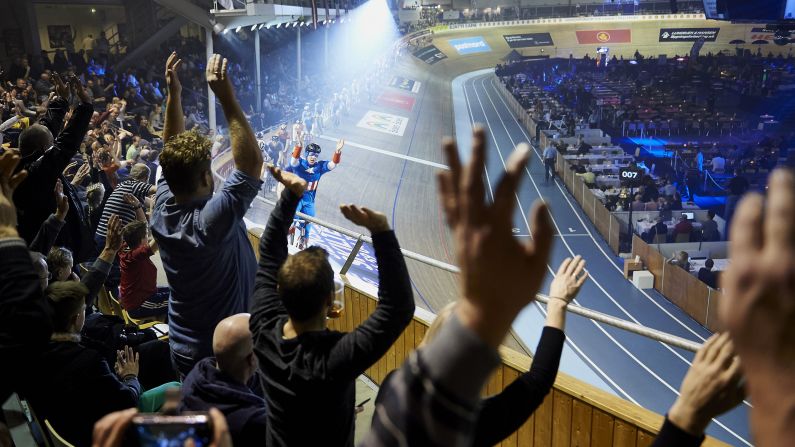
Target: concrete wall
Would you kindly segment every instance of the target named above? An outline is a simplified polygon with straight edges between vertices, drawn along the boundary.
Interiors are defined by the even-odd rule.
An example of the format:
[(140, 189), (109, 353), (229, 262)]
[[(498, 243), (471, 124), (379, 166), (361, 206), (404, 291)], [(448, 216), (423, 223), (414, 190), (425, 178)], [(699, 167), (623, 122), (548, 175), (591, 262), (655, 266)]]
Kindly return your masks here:
[(73, 32), (77, 34), (75, 41), (75, 50), (82, 49), (82, 39), (91, 33), (95, 39), (102, 30), (106, 30), (126, 21), (124, 8), (120, 6), (106, 5), (79, 5), (47, 4), (36, 4), (34, 8), (38, 26), (38, 35), (40, 39), (42, 50), (52, 51), (47, 29), (48, 25), (71, 25)]

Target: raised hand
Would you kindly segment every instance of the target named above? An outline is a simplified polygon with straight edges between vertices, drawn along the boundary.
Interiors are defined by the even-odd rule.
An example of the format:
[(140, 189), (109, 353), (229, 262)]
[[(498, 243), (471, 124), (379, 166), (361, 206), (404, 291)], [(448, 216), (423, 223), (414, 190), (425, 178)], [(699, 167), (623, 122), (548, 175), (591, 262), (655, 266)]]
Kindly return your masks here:
[(227, 100), (233, 98), (233, 88), (227, 72), (228, 60), (217, 54), (213, 54), (207, 62), (206, 73), (206, 78), (209, 85), (212, 90), (221, 101)]
[(341, 152), (344, 147), (345, 143), (344, 139), (340, 139), (337, 141), (336, 148), (336, 152)]
[(82, 184), (83, 180), (88, 176), (90, 171), (90, 167), (88, 163), (83, 163), (77, 171), (72, 179), (71, 184), (75, 186)]
[(275, 179), (296, 195), (302, 196), (305, 190), (306, 190), (307, 182), (293, 173), (281, 170), (281, 169), (271, 164), (267, 164), (267, 169)]
[(117, 350), (117, 360), (115, 366), (115, 371), (118, 376), (123, 379), (128, 376), (137, 376), (139, 373), (139, 354), (133, 351), (129, 346), (125, 346), (122, 350)]
[(54, 72), (52, 77), (55, 88), (55, 93), (60, 97), (64, 99), (69, 100), (70, 96), (70, 91), (69, 87), (65, 84), (59, 74)]
[(122, 229), (121, 220), (118, 215), (112, 214), (109, 219), (107, 226), (107, 231), (105, 245), (105, 250), (112, 252), (117, 252), (120, 250), (123, 241), (122, 236)]
[(682, 382), (680, 394), (668, 414), (669, 419), (680, 428), (696, 436), (703, 434), (711, 419), (722, 414), (740, 404), (745, 395), (740, 383), (742, 376), (740, 358), (734, 355), (732, 343), (727, 333), (721, 334), (716, 333), (707, 340), (698, 351), (691, 366)]
[(568, 304), (575, 298), (588, 276), (588, 274), (584, 269), (585, 265), (585, 261), (579, 254), (573, 258), (566, 258), (560, 265), (556, 275), (550, 285), (550, 291), (549, 295), (550, 299), (556, 299), (561, 300)]
[(169, 92), (173, 92), (178, 95), (181, 91), (181, 84), (178, 73), (178, 70), (182, 62), (180, 58), (177, 55), (176, 50), (169, 55), (166, 66), (165, 76), (169, 90)]
[(66, 167), (62, 172), (63, 175), (68, 179), (72, 178), (75, 175), (70, 172), (70, 171), (76, 167), (78, 163), (77, 161), (72, 161), (74, 162), (69, 163)]
[(390, 227), (386, 217), (383, 213), (371, 210), (367, 208), (348, 204), (350, 205), (340, 205), (340, 209), (344, 217), (355, 224), (366, 227), (371, 233), (376, 233), (390, 230)]
[(438, 173), (439, 196), (448, 223), (454, 233), (458, 264), (461, 270), (463, 300), (456, 310), (461, 322), (475, 332), (487, 343), (495, 347), (499, 345), (519, 311), (532, 301), (542, 282), (552, 241), (552, 229), (546, 204), (536, 202), (531, 213), (531, 240), (523, 244), (512, 235), (512, 218), (516, 203), (515, 194), (530, 153), (527, 145), (520, 145), (508, 159), (506, 173), (497, 185), (493, 204), (486, 204), (483, 177), (485, 166), (486, 132), (480, 127), (474, 130), (472, 156), (468, 166), (461, 165), (456, 144), (451, 138), (444, 141), (443, 148), (450, 170)]
[(721, 285), (726, 290), (719, 304), (720, 317), (730, 334), (737, 353), (742, 359), (750, 396), (754, 406), (751, 412), (752, 428), (759, 446), (790, 444), (795, 440), (795, 415), (782, 400), (790, 401), (795, 394), (795, 290), (795, 175), (790, 170), (775, 170), (769, 181), (767, 205), (761, 195), (755, 193), (749, 194), (741, 201), (733, 219), (730, 238), (730, 265), (722, 277)]
[(80, 80), (75, 76), (69, 80), (69, 85), (72, 93), (78, 97), (82, 103), (87, 104), (91, 104), (91, 100), (86, 91)]
[(20, 160), (19, 155), (14, 151), (7, 151), (0, 155), (0, 237), (16, 237), (17, 214), (13, 199), (13, 193), (17, 186), (27, 177), (27, 170), (22, 170), (16, 173), (14, 172)]
[(63, 185), (60, 179), (57, 179), (55, 184), (54, 193), (56, 203), (57, 207), (55, 215), (57, 219), (62, 222), (64, 221), (68, 212), (69, 208), (69, 204), (68, 197), (64, 194), (63, 189)]
[(132, 194), (128, 193), (124, 193), (123, 198), (123, 199), (125, 203), (134, 207), (138, 207), (141, 206), (141, 202)]

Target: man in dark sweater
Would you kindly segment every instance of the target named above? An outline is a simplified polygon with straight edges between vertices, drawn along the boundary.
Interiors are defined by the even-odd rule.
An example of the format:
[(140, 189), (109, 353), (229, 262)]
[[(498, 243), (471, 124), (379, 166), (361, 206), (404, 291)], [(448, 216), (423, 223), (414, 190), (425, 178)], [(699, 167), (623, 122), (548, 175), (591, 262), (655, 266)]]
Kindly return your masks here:
[(288, 258), (287, 235), (299, 201), (306, 187), (306, 182), (293, 175), (271, 167), (271, 174), (286, 187), (271, 215), (260, 242), (260, 259), (252, 305), (250, 326), (254, 342), (254, 350), (264, 375), (264, 386), (268, 409), (268, 432), (265, 444), (271, 446), (310, 446), (315, 445), (352, 446), (354, 441), (354, 407), (355, 379), (385, 354), (411, 320), (414, 310), (413, 296), (407, 269), (396, 238), (383, 214), (350, 205), (341, 207), (343, 215), (353, 223), (364, 226), (371, 232), (379, 271), (379, 302), (373, 314), (353, 332), (344, 334), (326, 329), (327, 317), (334, 300), (334, 275), (324, 250), (312, 247)]
[(256, 379), (257, 362), (253, 352), (253, 345), (249, 326), (250, 314), (238, 314), (226, 318), (217, 325), (213, 338), (213, 349), (215, 357), (210, 357), (200, 360), (186, 378), (182, 386), (183, 399), (180, 405), (179, 411), (208, 411), (213, 407), (217, 408), (225, 415), (235, 446), (255, 445), (260, 446), (265, 442), (267, 416), (265, 400), (254, 392), (247, 384)]
[(77, 151), (87, 131), (88, 125), (93, 112), (93, 108), (80, 82), (73, 80), (71, 89), (80, 100), (65, 128), (61, 129), (64, 117), (68, 109), (69, 90), (61, 85), (56, 89), (59, 95), (49, 105), (47, 113), (40, 123), (32, 126), (24, 131), (20, 136), (20, 151), (22, 159), (18, 170), (24, 169), (28, 171), (28, 176), (19, 186), (14, 195), (19, 217), (19, 235), (29, 243), (33, 240), (41, 226), (55, 207), (55, 200), (52, 194), (56, 181), (61, 178), (63, 191), (70, 203), (64, 227), (58, 237), (57, 244), (71, 249), (74, 253), (76, 262), (83, 262), (95, 254), (93, 239), (90, 233), (87, 219), (83, 212), (83, 208), (75, 190), (63, 176), (62, 172), (70, 162)]

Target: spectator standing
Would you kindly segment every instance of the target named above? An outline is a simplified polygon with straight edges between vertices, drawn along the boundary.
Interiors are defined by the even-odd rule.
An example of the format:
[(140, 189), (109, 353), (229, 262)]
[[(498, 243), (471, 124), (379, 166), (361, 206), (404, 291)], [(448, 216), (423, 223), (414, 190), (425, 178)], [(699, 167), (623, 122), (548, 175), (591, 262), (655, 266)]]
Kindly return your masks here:
[(166, 76), (169, 88), (164, 133), (165, 148), (159, 157), (163, 175), (159, 181), (151, 223), (152, 233), (160, 248), (161, 257), (170, 284), (169, 315), (169, 337), (172, 361), (182, 377), (186, 376), (199, 360), (212, 355), (212, 333), (218, 323), (225, 317), (248, 311), (256, 272), (256, 260), (248, 238), (243, 218), (262, 185), (260, 178), (263, 162), (256, 139), (238, 102), (226, 69), (228, 61), (215, 54), (207, 63), (206, 80), (220, 102), (229, 125), (231, 148), (235, 168), (216, 195), (210, 163), (210, 140), (194, 132), (185, 132), (184, 115), (181, 104), (181, 85), (177, 71), (182, 61), (173, 52), (166, 63)]
[(287, 234), (307, 183), (293, 174), (270, 167), (272, 175), (286, 187), (270, 217), (261, 239), (259, 269), (252, 304), (251, 329), (257, 357), (264, 376), (265, 395), (268, 405), (268, 432), (265, 444), (273, 446), (312, 445), (352, 446), (354, 441), (354, 399), (356, 378), (383, 356), (409, 323), (414, 313), (414, 302), (408, 272), (396, 238), (383, 214), (349, 205), (341, 207), (343, 215), (352, 222), (366, 227), (372, 234), (379, 274), (379, 301), (374, 313), (351, 333), (344, 333), (327, 330), (327, 317), (332, 309), (335, 291), (334, 274), (323, 249), (311, 247), (288, 258)]
[(558, 151), (550, 141), (547, 146), (543, 151), (543, 155), (545, 170), (545, 182), (549, 182), (550, 178), (554, 181), (555, 173), (555, 164)]
[(19, 233), (28, 243), (32, 241), (42, 224), (56, 206), (52, 194), (56, 181), (60, 179), (70, 204), (64, 228), (60, 233), (57, 241), (59, 245), (68, 247), (73, 251), (77, 262), (82, 262), (90, 258), (94, 253), (92, 240), (80, 200), (71, 184), (64, 178), (62, 173), (77, 152), (86, 133), (93, 108), (83, 88), (74, 77), (69, 85), (81, 102), (75, 109), (65, 127), (60, 130), (69, 105), (70, 90), (55, 76), (57, 98), (50, 102), (47, 112), (40, 124), (32, 125), (20, 135), (19, 145), (22, 159), (18, 170), (26, 169), (29, 175), (15, 191), (14, 199), (19, 217)]
[(701, 222), (702, 228), (702, 240), (706, 242), (715, 241), (721, 241), (721, 236), (718, 227), (717, 222), (715, 222), (714, 218), (716, 214), (713, 210), (708, 210), (707, 215), (707, 219)]
[(211, 408), (218, 408), (226, 417), (234, 446), (261, 446), (265, 442), (267, 430), (267, 412), (265, 400), (254, 392), (248, 384), (257, 379), (256, 373), (258, 365), (253, 349), (252, 336), (249, 328), (250, 314), (239, 314), (228, 317), (221, 321), (215, 329), (213, 337), (213, 347), (214, 357), (208, 357), (199, 361), (183, 382), (181, 391), (183, 397), (178, 411), (207, 411)]

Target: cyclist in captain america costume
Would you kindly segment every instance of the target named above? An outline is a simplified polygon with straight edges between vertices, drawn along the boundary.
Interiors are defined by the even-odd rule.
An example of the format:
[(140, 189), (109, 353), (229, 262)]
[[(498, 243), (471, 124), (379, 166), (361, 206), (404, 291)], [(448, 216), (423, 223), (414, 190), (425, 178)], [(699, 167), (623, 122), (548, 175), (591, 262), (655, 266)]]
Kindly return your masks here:
[[(307, 182), (307, 187), (297, 207), (297, 212), (301, 212), (310, 216), (315, 216), (315, 206), (314, 202), (320, 178), (326, 173), (336, 168), (340, 162), (342, 150), (344, 146), (344, 140), (337, 141), (336, 149), (330, 161), (320, 161), (319, 156), (321, 149), (319, 145), (312, 143), (307, 146), (305, 152), (306, 158), (301, 158), (302, 147), (298, 144), (294, 148), (290, 162), (289, 170), (303, 179)], [(304, 240), (300, 248), (304, 248), (309, 239), (310, 225), (307, 221), (305, 228)]]

